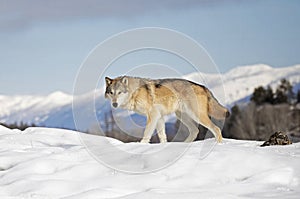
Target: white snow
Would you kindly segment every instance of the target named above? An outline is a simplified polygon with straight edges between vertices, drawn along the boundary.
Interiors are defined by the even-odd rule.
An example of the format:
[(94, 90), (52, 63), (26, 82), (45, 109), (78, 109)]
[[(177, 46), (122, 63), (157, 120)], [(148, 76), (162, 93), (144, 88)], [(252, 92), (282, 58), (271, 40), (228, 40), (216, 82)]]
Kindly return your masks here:
[[(299, 198), (300, 192), (300, 143), (285, 146), (259, 147), (262, 142), (233, 140), (225, 139), (222, 144), (217, 144), (207, 156), (201, 156), (206, 147), (210, 148), (208, 142), (213, 143), (212, 139), (194, 142), (180, 158), (169, 166), (160, 170), (143, 174), (132, 174), (121, 172), (105, 166), (94, 159), (91, 153), (83, 143), (92, 143), (97, 144), (97, 150), (108, 155), (114, 159), (115, 166), (130, 165), (130, 157), (127, 162), (119, 155), (104, 147), (107, 140), (115, 147), (134, 152), (132, 158), (136, 157), (136, 153), (144, 154), (159, 150), (163, 147), (168, 146), (177, 149), (187, 149), (187, 143), (148, 144), (132, 143), (125, 144), (119, 141), (104, 137), (82, 134), (78, 132), (58, 129), (44, 128), (30, 128), (24, 131), (12, 130), (0, 127), (0, 198), (66, 198), (70, 199), (85, 198), (120, 198), (124, 199), (157, 198), (268, 198)], [(146, 168), (161, 160), (158, 152), (156, 157), (145, 162), (137, 162), (136, 168)]]

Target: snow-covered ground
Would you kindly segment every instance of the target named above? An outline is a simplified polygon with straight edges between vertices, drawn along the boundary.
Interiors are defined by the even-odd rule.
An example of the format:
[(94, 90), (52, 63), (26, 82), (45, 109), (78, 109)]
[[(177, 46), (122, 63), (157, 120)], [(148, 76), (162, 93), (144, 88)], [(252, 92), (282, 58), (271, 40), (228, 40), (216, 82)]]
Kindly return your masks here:
[[(93, 118), (95, 114), (99, 121), (104, 121), (105, 114), (110, 110), (110, 104), (104, 98), (104, 89), (100, 89), (80, 96), (72, 96), (61, 92), (57, 92), (44, 96), (38, 96), (22, 95), (10, 96), (0, 95), (0, 122), (8, 124), (16, 122), (23, 122), (29, 124), (33, 123), (40, 126), (67, 128), (70, 129), (76, 129), (74, 122), (72, 104), (73, 100), (76, 101), (76, 112), (80, 113), (81, 117), (79, 120), (81, 124), (77, 124), (77, 129), (84, 131), (88, 130), (91, 126), (95, 125)], [(210, 89), (221, 103), (229, 107), (238, 101), (243, 103), (251, 98), (249, 97), (255, 88), (261, 85), (265, 86), (269, 85), (274, 87), (279, 83), (282, 78), (286, 78), (294, 85), (296, 89), (300, 89), (300, 65), (298, 65), (282, 68), (273, 68), (267, 65), (259, 64), (256, 65), (237, 67), (223, 74), (215, 74), (193, 73), (182, 77), (190, 80), (203, 84)]]
[[(230, 140), (226, 138), (222, 144), (217, 144), (207, 156), (201, 156), (204, 147), (209, 147), (208, 143), (215, 140), (208, 140), (195, 142), (187, 147), (188, 143), (150, 144), (130, 143), (126, 144), (119, 141), (103, 137), (83, 134), (73, 131), (45, 128), (29, 128), (24, 131), (10, 130), (0, 126), (0, 198), (111, 198), (133, 199), (148, 198), (279, 198), (299, 198), (300, 192), (300, 143), (285, 146), (259, 147), (262, 142)], [(114, 167), (131, 164), (130, 161), (125, 161), (117, 154), (105, 148), (107, 141), (113, 146), (134, 152), (131, 157), (136, 157), (137, 151), (141, 156), (163, 146), (170, 146), (176, 149), (188, 149), (178, 160), (167, 167), (158, 171), (141, 174), (133, 174), (125, 173), (103, 165), (96, 160), (94, 154), (87, 150), (86, 143), (97, 143), (97, 150), (114, 158)], [(141, 167), (145, 168), (158, 160), (160, 152), (158, 152), (156, 157), (145, 162), (137, 162), (137, 169)]]

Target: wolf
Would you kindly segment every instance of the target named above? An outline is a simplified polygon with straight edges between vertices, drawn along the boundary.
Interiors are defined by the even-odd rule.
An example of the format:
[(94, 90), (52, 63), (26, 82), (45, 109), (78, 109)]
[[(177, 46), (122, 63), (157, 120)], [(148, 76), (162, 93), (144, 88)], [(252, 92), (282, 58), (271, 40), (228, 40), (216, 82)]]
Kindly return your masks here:
[(223, 120), (229, 116), (229, 111), (217, 101), (213, 95), (205, 86), (183, 79), (151, 79), (126, 76), (121, 76), (113, 79), (105, 76), (106, 87), (105, 94), (105, 98), (109, 99), (114, 108), (121, 108), (133, 111), (147, 117), (147, 121), (143, 137), (141, 141), (143, 143), (149, 143), (153, 133), (156, 129), (159, 139), (161, 143), (167, 142), (167, 137), (165, 131), (165, 125), (164, 116), (174, 113), (177, 117), (188, 129), (190, 133), (184, 142), (191, 142), (195, 140), (198, 134), (197, 123), (202, 125), (211, 131), (215, 137), (217, 142), (222, 142), (222, 136), (220, 128), (215, 125), (211, 120), (212, 117), (218, 120)]

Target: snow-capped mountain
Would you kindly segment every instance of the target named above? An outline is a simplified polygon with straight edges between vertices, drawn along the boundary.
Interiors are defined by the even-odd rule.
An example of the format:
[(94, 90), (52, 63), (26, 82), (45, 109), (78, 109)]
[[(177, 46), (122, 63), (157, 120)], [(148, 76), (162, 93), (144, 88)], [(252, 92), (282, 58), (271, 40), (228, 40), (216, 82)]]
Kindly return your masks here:
[[(104, 122), (104, 117), (110, 110), (110, 104), (104, 98), (102, 89), (79, 96), (74, 96), (60, 92), (56, 92), (46, 96), (29, 96), (25, 95), (7, 96), (0, 95), (0, 122), (10, 124), (16, 122), (18, 123), (23, 122), (29, 124), (33, 123), (37, 125), (52, 127), (58, 127), (74, 129), (87, 130), (98, 121)], [(235, 68), (223, 74), (215, 74), (193, 73), (182, 77), (191, 80), (207, 86), (221, 103), (229, 107), (235, 103), (241, 101), (249, 100), (249, 97), (255, 88), (261, 85), (274, 87), (279, 83), (282, 78), (286, 78), (294, 85), (296, 89), (300, 89), (300, 65), (282, 68), (273, 68), (267, 65), (259, 64), (260, 65), (243, 66)], [(132, 119), (144, 123), (144, 118), (134, 115)], [(77, 122), (75, 126), (73, 113), (75, 107)], [(73, 100), (76, 101), (76, 106), (72, 107)]]
[(28, 95), (16, 96), (0, 96), (0, 105), (1, 103), (0, 109), (1, 121), (5, 122), (12, 121), (10, 122), (17, 121), (22, 121), (26, 123), (33, 123), (47, 120), (49, 116), (55, 112), (60, 111), (61, 107), (72, 103), (72, 96), (58, 91), (46, 96), (32, 96)]
[(194, 73), (184, 76), (185, 79), (187, 79), (204, 84), (213, 91), (216, 96), (221, 102), (221, 103), (230, 107), (235, 103), (240, 101), (244, 99), (249, 101), (249, 96), (253, 93), (254, 89), (259, 86), (266, 86), (270, 85), (273, 89), (278, 85), (281, 79), (285, 78), (291, 82), (296, 92), (300, 87), (300, 65), (298, 65), (282, 68), (273, 68), (270, 66), (262, 64), (257, 65), (243, 66), (237, 67), (223, 74), (212, 74)]

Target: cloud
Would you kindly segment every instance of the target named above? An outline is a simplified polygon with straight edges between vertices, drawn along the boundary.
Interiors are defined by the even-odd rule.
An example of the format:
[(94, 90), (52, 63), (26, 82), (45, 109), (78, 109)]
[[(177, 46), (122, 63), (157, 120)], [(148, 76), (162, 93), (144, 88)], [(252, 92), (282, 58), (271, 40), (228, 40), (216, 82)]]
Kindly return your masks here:
[(179, 10), (197, 6), (214, 6), (226, 2), (230, 2), (235, 0), (163, 0), (83, 0), (53, 0), (49, 1), (31, 0), (26, 1), (12, 0), (0, 0), (0, 31), (8, 31), (21, 29), (29, 26), (37, 22), (57, 22), (65, 20), (74, 20), (84, 18), (100, 18), (117, 17), (122, 18), (132, 16), (138, 16), (146, 13), (150, 13), (157, 10)]

